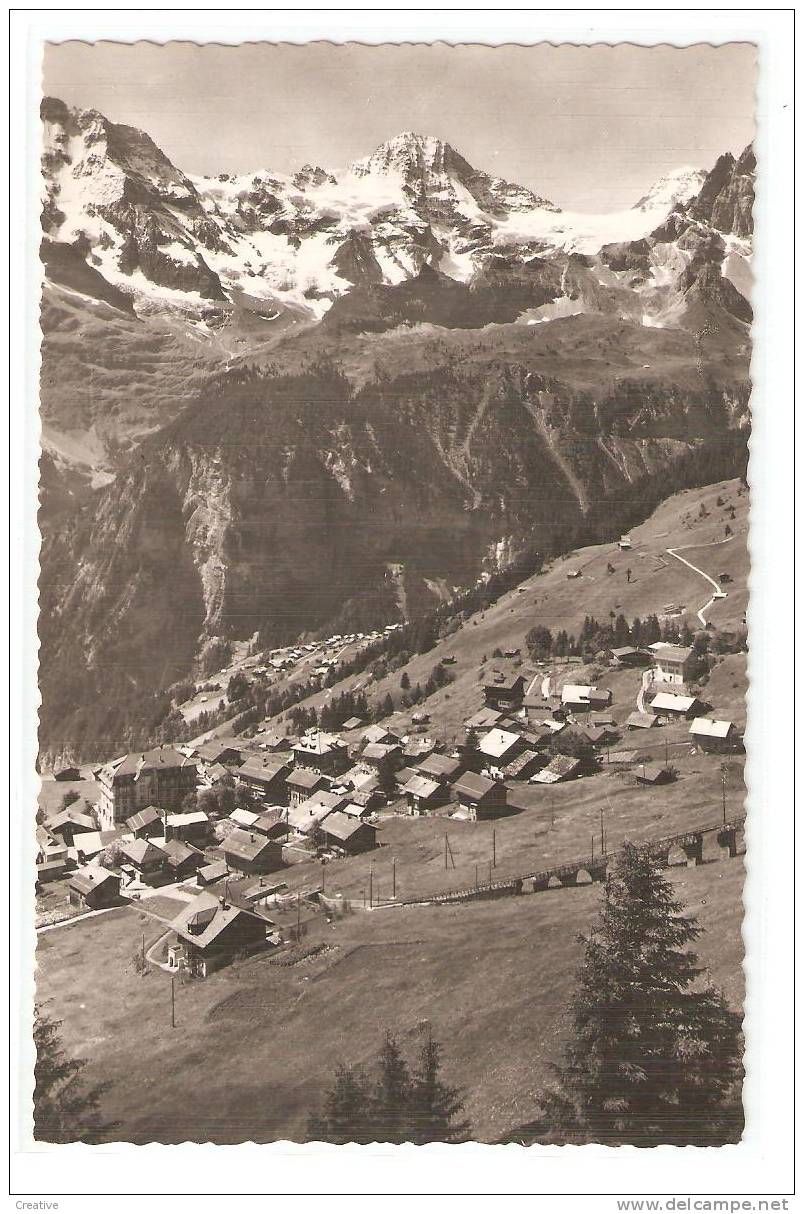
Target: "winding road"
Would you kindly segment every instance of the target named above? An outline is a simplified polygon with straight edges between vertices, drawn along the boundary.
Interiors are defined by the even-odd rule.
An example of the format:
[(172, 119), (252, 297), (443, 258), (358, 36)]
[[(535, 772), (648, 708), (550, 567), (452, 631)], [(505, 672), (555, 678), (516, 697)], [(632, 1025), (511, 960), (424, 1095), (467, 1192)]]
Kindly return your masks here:
[[(704, 628), (707, 623), (705, 613), (709, 610), (716, 599), (725, 595), (720, 586), (712, 577), (678, 554), (680, 549), (667, 548), (665, 551), (670, 555), (698, 574), (710, 584), (715, 592), (696, 614)], [(729, 543), (734, 536), (730, 536), (723, 540), (712, 542), (711, 547)], [(688, 547), (696, 547), (695, 544)]]

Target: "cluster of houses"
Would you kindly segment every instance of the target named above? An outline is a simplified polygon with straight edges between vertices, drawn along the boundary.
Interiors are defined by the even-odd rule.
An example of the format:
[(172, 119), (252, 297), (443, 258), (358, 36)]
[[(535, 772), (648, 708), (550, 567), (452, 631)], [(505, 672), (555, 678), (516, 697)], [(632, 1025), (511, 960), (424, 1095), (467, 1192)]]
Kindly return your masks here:
[[(80, 798), (52, 815), (38, 827), (38, 884), (68, 876), (70, 901), (76, 909), (109, 907), (149, 886), (189, 882), (198, 893), (177, 922), (168, 964), (207, 972), (225, 958), (263, 942), (274, 926), (255, 905), (273, 888), (265, 879), (285, 866), (318, 857), (325, 860), (371, 850), (379, 844), (379, 810), (391, 803), (412, 815), (440, 813), (471, 820), (495, 819), (509, 811), (510, 788), (520, 782), (547, 785), (576, 778), (596, 769), (594, 754), (620, 740), (623, 731), (655, 727), (664, 721), (688, 721), (690, 735), (703, 750), (722, 752), (739, 748), (740, 741), (733, 722), (708, 717), (688, 687), (696, 658), (693, 649), (659, 643), (649, 648), (624, 647), (611, 651), (611, 668), (650, 668), (650, 679), (643, 674), (643, 711), (631, 713), (621, 729), (611, 715), (612, 692), (591, 683), (567, 683), (556, 693), (527, 694), (523, 675), (496, 673), (483, 688), (483, 705), (465, 720), (465, 732), (450, 752), (433, 738), (352, 717), (335, 734), (313, 729), (294, 740), (268, 729), (251, 738), (211, 741), (199, 746), (167, 745), (113, 759), (92, 771), (100, 792), (96, 806)], [(589, 742), (582, 755), (559, 753), (554, 741), (567, 729)], [(220, 811), (221, 799), (197, 797), (199, 791), (224, 787), (241, 791), (236, 808)], [(661, 782), (661, 768), (636, 773), (643, 783)], [(426, 727), (430, 717), (422, 711), (413, 714), (413, 726)]]
[(650, 668), (650, 680), (643, 689), (643, 709), (632, 712), (626, 720), (628, 730), (652, 729), (663, 723), (689, 722), (689, 735), (704, 752), (729, 753), (740, 749), (742, 743), (737, 729), (733, 721), (707, 717), (703, 703), (691, 688), (690, 684), (698, 659), (693, 648), (657, 641), (647, 651), (630, 648), (612, 651), (615, 657), (622, 665), (639, 665)]

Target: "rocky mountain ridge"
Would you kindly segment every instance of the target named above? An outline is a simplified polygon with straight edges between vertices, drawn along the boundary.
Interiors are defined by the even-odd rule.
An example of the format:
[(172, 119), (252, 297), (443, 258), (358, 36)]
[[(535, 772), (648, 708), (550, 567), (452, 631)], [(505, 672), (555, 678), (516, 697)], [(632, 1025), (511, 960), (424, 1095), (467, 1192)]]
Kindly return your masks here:
[(263, 635), (277, 642), (336, 624), (351, 629), (388, 621), (405, 602), (423, 610), (438, 587), (471, 584), (494, 553), (557, 548), (624, 520), (660, 485), (668, 492), (710, 468), (715, 476), (732, 475), (748, 430), (752, 154), (721, 157), (710, 174), (684, 168), (656, 185), (631, 211), (604, 219), (569, 215), (530, 191), (476, 170), (446, 142), (405, 132), (339, 176), (307, 164), (291, 177), (267, 173), (193, 180), (174, 167), (144, 132), (47, 100), (44, 153), (43, 423), (41, 633), (43, 749), (90, 753), (100, 737), (125, 741), (127, 721), (146, 719), (170, 683), (187, 675), (210, 638)]

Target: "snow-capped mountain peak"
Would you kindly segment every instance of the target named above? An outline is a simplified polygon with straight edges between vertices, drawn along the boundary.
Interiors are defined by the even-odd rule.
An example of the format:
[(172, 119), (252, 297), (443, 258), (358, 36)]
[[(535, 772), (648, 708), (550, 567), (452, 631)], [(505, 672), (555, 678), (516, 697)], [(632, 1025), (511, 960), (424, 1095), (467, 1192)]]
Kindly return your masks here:
[[(270, 323), (283, 316), (290, 323), (323, 316), (335, 301), (356, 286), (395, 285), (416, 277), (426, 266), (463, 283), (486, 282), (504, 264), (512, 274), (535, 274), (532, 259), (556, 258), (559, 268), (571, 253), (604, 260), (601, 282), (612, 289), (620, 282), (613, 275), (637, 273), (633, 266), (612, 270), (603, 252), (607, 246), (649, 239), (680, 204), (688, 204), (690, 214), (677, 216), (672, 226), (716, 215), (718, 230), (749, 236), (753, 162), (748, 148), (738, 163), (722, 158), (711, 174), (685, 166), (662, 177), (630, 210), (602, 215), (565, 212), (527, 187), (475, 168), (450, 144), (431, 134), (402, 131), (338, 175), (308, 163), (292, 174), (269, 170), (192, 178), (173, 165), (144, 131), (111, 122), (97, 111), (72, 109), (50, 98), (43, 103), (43, 228), (54, 249), (68, 249), (139, 311), (176, 310), (220, 324), (228, 307), (247, 297)], [(660, 267), (636, 267), (650, 281), (683, 271), (689, 254), (678, 248), (671, 266), (665, 253)]]
[(634, 205), (634, 210), (647, 211), (660, 211), (666, 215), (677, 203), (686, 203), (699, 192), (707, 176), (706, 170), (687, 166), (683, 166), (661, 177), (650, 188)]
[(404, 176), (412, 172), (425, 173), (442, 173), (446, 171), (450, 160), (458, 156), (449, 144), (432, 135), (423, 135), (411, 131), (403, 132), (379, 145), (372, 154), (356, 161), (350, 167), (350, 171), (356, 176), (397, 173)]

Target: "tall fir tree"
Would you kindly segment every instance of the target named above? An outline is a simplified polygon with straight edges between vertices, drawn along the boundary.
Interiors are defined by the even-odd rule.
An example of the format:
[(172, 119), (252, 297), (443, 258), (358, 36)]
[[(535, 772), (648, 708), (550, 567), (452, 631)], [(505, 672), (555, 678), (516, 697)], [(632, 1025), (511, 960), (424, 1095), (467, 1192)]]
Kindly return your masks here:
[(373, 1131), (371, 1091), (369, 1082), (362, 1070), (338, 1065), (335, 1070), (332, 1085), (325, 1094), (321, 1114), (310, 1118), (309, 1133), (311, 1138), (341, 1145), (351, 1142), (366, 1144), (377, 1139)]
[(321, 1113), (310, 1118), (308, 1126), (309, 1137), (341, 1144), (347, 1142), (417, 1143), (465, 1141), (469, 1135), (469, 1121), (457, 1119), (463, 1110), (463, 1097), (459, 1090), (444, 1083), (441, 1078), (441, 1046), (429, 1036), (423, 1045), (416, 1067), (412, 1072), (393, 1034), (387, 1031), (378, 1055), (373, 1077), (369, 1077), (359, 1068), (337, 1066), (330, 1088), (325, 1092)]
[(390, 1031), (386, 1032), (378, 1058), (378, 1077), (376, 1081), (373, 1102), (374, 1107), (375, 1139), (381, 1142), (398, 1143), (408, 1141), (411, 1082), (409, 1069), (395, 1038)]
[(555, 1068), (557, 1083), (540, 1098), (541, 1116), (533, 1128), (537, 1141), (590, 1142), (652, 1146), (661, 1144), (710, 1146), (739, 1140), (742, 1124), (739, 1084), (742, 1072), (739, 1016), (729, 1010), (721, 993), (700, 981), (703, 972), (689, 946), (703, 931), (693, 917), (683, 917), (671, 886), (648, 851), (627, 843), (606, 885), (605, 902), (598, 924), (584, 941), (585, 955), (571, 1007), (572, 1031), (561, 1065)]
[(69, 1058), (65, 1052), (59, 1033), (61, 1022), (50, 1017), (40, 1004), (35, 1007), (33, 1034), (36, 1056), (34, 1071), (34, 1138), (48, 1143), (97, 1142), (112, 1126), (101, 1121), (99, 1110), (100, 1100), (108, 1085), (87, 1086), (83, 1076), (86, 1063), (83, 1059)]
[(432, 1142), (459, 1142), (468, 1140), (469, 1122), (465, 1120), (456, 1120), (464, 1110), (464, 1099), (459, 1089), (447, 1085), (440, 1079), (442, 1047), (429, 1033), (421, 1049), (417, 1068), (412, 1077), (409, 1105), (410, 1141), (419, 1145)]

